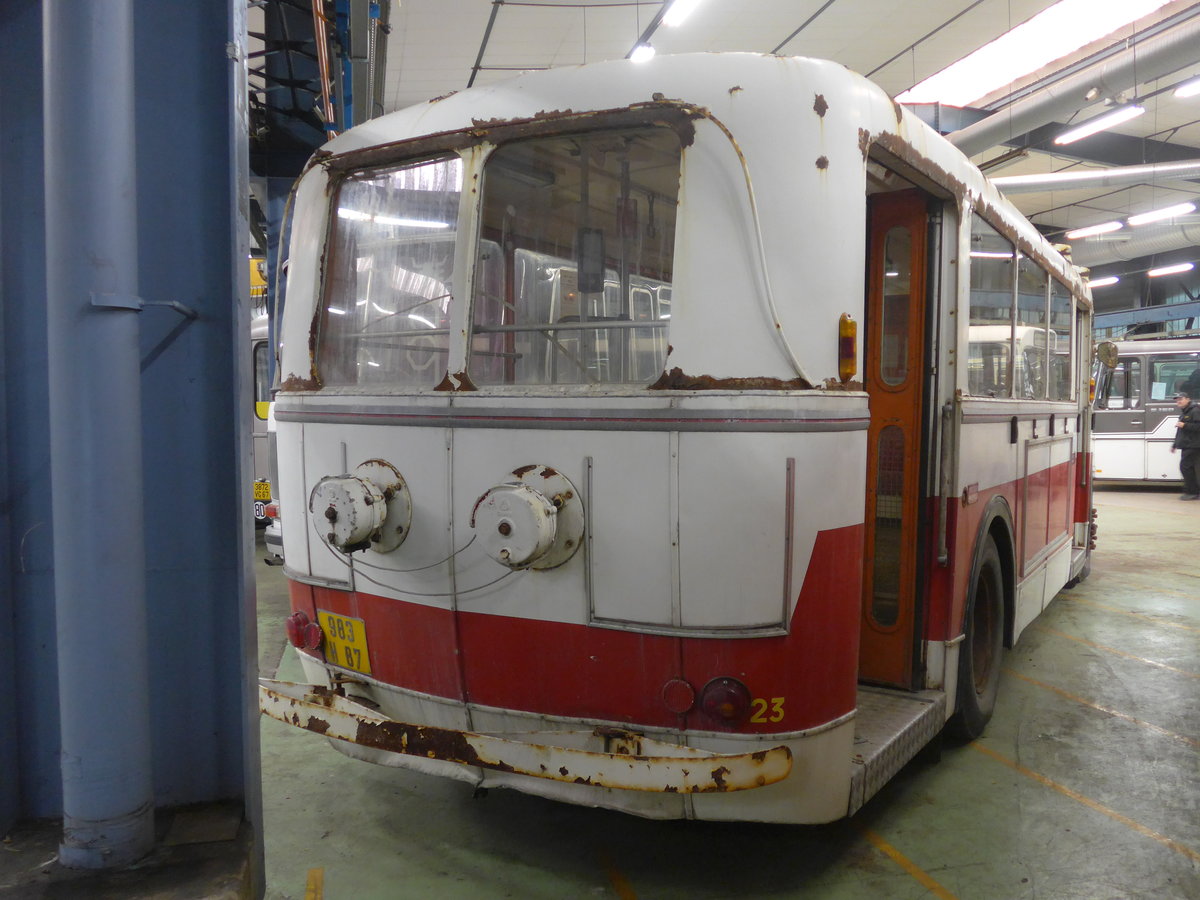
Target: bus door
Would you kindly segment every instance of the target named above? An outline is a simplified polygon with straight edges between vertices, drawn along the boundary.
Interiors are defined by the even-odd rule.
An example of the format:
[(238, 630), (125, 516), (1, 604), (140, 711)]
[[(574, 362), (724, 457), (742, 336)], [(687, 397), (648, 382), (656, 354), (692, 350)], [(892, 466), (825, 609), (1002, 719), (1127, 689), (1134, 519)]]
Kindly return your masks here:
[(1120, 359), (1115, 369), (1101, 375), (1101, 385), (1096, 398), (1093, 431), (1093, 464), (1095, 476), (1100, 479), (1119, 479), (1142, 480), (1147, 477), (1146, 455), (1147, 412), (1144, 401), (1143, 380), (1144, 356), (1125, 356)]
[(871, 195), (869, 204), (866, 339), (864, 382), (869, 397), (870, 423), (868, 432), (862, 622), (859, 678), (875, 683), (911, 688), (914, 681), (914, 652), (917, 640), (918, 548), (922, 454), (926, 287), (928, 279), (928, 196), (917, 189)]

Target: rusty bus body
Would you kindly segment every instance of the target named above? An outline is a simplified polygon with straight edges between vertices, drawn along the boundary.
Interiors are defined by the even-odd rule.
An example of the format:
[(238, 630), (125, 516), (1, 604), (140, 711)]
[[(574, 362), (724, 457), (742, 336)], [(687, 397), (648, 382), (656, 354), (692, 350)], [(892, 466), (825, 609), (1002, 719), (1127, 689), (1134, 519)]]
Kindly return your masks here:
[[(958, 151), (865, 79), (832, 62), (745, 54), (701, 54), (550, 70), (451, 95), (368, 122), (336, 138), (315, 157), (296, 188), (277, 395), (278, 485), (293, 612), (287, 625), (310, 684), (264, 683), (263, 710), (364, 759), (651, 817), (822, 823), (853, 813), (947, 724), (978, 735), (993, 708), (1002, 652), (1065, 584), (1087, 573), (1090, 505), (1086, 397), (1091, 348), (1090, 298), (1079, 275)], [(1015, 377), (1014, 340), (995, 335), (1044, 330), (1043, 351)]]

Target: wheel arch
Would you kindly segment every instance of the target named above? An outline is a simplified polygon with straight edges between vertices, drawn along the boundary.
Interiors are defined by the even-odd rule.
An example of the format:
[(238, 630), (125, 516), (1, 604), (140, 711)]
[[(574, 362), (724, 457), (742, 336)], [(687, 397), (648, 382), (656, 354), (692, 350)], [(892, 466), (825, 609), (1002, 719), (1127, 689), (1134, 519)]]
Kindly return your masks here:
[(966, 629), (965, 617), (969, 613), (971, 604), (971, 593), (974, 589), (981, 565), (985, 539), (990, 537), (997, 548), (1001, 564), (1004, 607), (1004, 647), (1012, 647), (1015, 616), (1016, 552), (1012, 511), (1006, 497), (998, 495), (990, 499), (984, 509), (973, 545), (971, 569), (967, 585), (968, 595), (959, 624), (959, 634), (964, 633)]

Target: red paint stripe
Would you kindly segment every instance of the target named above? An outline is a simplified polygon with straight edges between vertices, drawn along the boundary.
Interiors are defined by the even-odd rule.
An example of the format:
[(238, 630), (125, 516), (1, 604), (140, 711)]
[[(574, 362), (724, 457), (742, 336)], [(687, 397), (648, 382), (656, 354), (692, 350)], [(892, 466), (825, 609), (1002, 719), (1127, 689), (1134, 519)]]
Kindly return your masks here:
[(738, 639), (688, 638), (475, 613), (458, 613), (457, 622), (467, 691), (459, 682), (454, 633), (455, 619), (451, 611), (372, 595), (293, 585), (293, 604), (313, 615), (318, 608), (364, 620), (374, 676), (383, 682), (434, 695), (498, 707), (574, 718), (611, 720), (658, 727), (716, 729), (717, 725), (694, 712), (682, 720), (667, 710), (660, 696), (665, 682), (682, 676), (699, 691), (713, 677), (732, 676), (744, 682), (755, 698), (782, 698), (783, 720), (746, 723), (737, 731), (771, 733), (815, 727), (854, 709), (862, 561), (861, 525), (819, 533), (788, 636)]

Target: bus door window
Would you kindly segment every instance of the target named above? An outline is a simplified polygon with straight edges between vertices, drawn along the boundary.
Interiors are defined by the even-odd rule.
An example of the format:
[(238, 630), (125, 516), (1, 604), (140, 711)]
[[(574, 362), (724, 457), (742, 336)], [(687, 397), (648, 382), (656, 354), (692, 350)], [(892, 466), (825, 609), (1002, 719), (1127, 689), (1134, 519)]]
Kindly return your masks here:
[(1104, 410), (1119, 410), (1141, 408), (1141, 361), (1134, 357), (1120, 360), (1107, 379), (1096, 399), (1096, 408)]
[(256, 418), (265, 422), (267, 418), (268, 408), (270, 397), (270, 378), (268, 345), (266, 341), (255, 342), (253, 349), (255, 408)]

